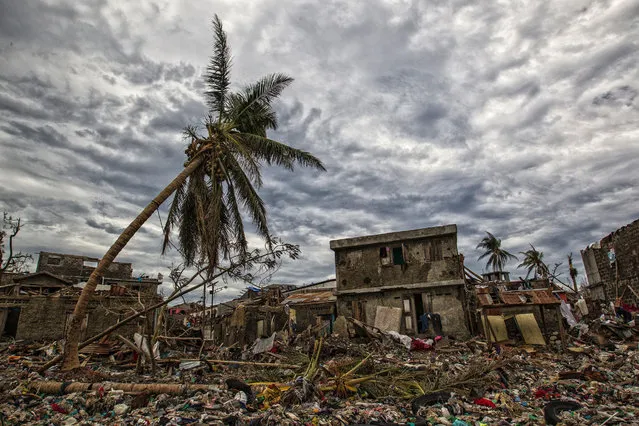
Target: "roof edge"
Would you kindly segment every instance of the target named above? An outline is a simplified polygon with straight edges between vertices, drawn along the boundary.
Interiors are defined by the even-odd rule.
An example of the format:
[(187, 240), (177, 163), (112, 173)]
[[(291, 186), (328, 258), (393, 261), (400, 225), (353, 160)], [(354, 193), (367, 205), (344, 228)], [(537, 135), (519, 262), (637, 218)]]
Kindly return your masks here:
[(416, 229), (412, 230), (393, 232), (367, 236), (356, 237), (334, 240), (330, 240), (330, 248), (334, 250), (380, 244), (390, 243), (440, 236), (453, 234), (457, 233), (457, 224), (449, 224), (440, 226)]

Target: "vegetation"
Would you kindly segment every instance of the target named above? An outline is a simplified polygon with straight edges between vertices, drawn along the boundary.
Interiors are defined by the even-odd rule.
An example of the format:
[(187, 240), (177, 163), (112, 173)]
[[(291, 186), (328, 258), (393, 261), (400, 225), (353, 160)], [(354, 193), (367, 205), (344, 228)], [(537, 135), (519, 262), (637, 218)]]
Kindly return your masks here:
[(18, 234), (22, 227), (21, 218), (15, 219), (6, 212), (4, 212), (0, 229), (0, 279), (5, 272), (22, 272), (26, 271), (28, 263), (33, 261), (32, 255), (27, 253), (15, 252), (13, 247), (14, 239)]
[(76, 305), (65, 341), (63, 371), (79, 367), (78, 350), (80, 323), (86, 314), (89, 301), (102, 274), (142, 225), (171, 194), (175, 194), (164, 229), (163, 253), (169, 246), (172, 230), (177, 228), (180, 246), (187, 266), (203, 259), (211, 272), (215, 269), (220, 259), (228, 259), (232, 251), (246, 257), (248, 246), (241, 214), (240, 204), (253, 222), (258, 233), (270, 243), (271, 239), (267, 223), (265, 206), (257, 191), (262, 183), (260, 170), (264, 164), (281, 166), (291, 170), (295, 164), (324, 170), (321, 161), (309, 153), (286, 145), (268, 138), (266, 131), (277, 127), (277, 118), (271, 104), (291, 82), (292, 78), (282, 74), (269, 75), (236, 92), (230, 90), (231, 57), (226, 35), (217, 16), (213, 19), (214, 51), (205, 75), (207, 90), (205, 94), (209, 108), (209, 114), (202, 126), (192, 126), (185, 129), (189, 144), (185, 152), (187, 156), (183, 170), (138, 216), (123, 232), (101, 260), (89, 278)]
[(527, 272), (526, 279), (531, 273), (534, 273), (534, 278), (537, 279), (538, 277), (542, 278), (548, 278), (550, 274), (548, 266), (544, 263), (543, 258), (544, 257), (543, 252), (538, 251), (531, 243), (530, 245), (531, 249), (524, 252), (520, 252), (524, 257), (522, 263), (518, 265), (518, 268), (527, 268)]
[(567, 256), (568, 258), (569, 274), (571, 278), (573, 285), (573, 291), (578, 292), (577, 278), (578, 274), (578, 270), (574, 267), (573, 262), (573, 254), (571, 253)]
[(486, 232), (487, 236), (483, 238), (476, 248), (484, 250), (484, 253), (477, 260), (481, 260), (488, 257), (488, 260), (486, 264), (486, 268), (491, 268), (495, 272), (503, 270), (508, 260), (512, 259), (517, 260), (517, 257), (507, 251), (501, 247), (501, 239), (496, 238), (492, 233)]

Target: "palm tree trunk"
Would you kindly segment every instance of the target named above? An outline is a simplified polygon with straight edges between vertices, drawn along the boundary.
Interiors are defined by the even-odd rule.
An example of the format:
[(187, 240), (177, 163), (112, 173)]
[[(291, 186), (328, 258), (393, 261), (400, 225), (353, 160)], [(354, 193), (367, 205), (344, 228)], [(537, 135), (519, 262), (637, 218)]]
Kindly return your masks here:
[(89, 302), (100, 279), (117, 256), (129, 241), (147, 220), (159, 207), (188, 177), (202, 162), (202, 156), (198, 156), (187, 165), (182, 172), (175, 177), (172, 182), (161, 191), (127, 227), (112, 245), (91, 274), (75, 306), (67, 331), (64, 348), (64, 356), (61, 370), (70, 370), (80, 366), (78, 352), (78, 346), (80, 337), (81, 323), (87, 312)]

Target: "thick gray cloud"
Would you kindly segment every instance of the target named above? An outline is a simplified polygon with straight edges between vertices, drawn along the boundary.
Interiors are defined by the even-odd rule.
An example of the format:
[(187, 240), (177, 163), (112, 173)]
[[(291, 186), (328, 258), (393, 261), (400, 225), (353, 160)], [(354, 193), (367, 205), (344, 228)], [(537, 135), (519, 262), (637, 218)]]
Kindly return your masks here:
[[(261, 192), (267, 204), (273, 233), (302, 247), (303, 260), (285, 263), (273, 280), (300, 283), (323, 279), (335, 273), (329, 239), (452, 223), (459, 224), (459, 246), (471, 268), (481, 272), (476, 244), (487, 230), (497, 234), (512, 253), (526, 249), (531, 242), (553, 263), (565, 261), (565, 256), (636, 218), (639, 199), (639, 132), (637, 3), (628, 0), (512, 3), (507, 5), (459, 1), (283, 2), (221, 1), (213, 11), (207, 3), (180, 5), (169, 0), (135, 3), (113, 0), (0, 2), (0, 207), (27, 220), (18, 248), (29, 251), (56, 250), (100, 256), (138, 211), (179, 171), (183, 161), (182, 127), (205, 116), (202, 75), (211, 46), (210, 20), (215, 12), (223, 19), (234, 54), (234, 82), (242, 84), (270, 72), (286, 72), (297, 79), (277, 105), (281, 127), (271, 136), (318, 155), (329, 172), (266, 170)], [(133, 262), (137, 272), (163, 272), (178, 256), (160, 257), (160, 222), (155, 216), (124, 250), (119, 259)], [(240, 290), (236, 284), (222, 295), (227, 298)]]

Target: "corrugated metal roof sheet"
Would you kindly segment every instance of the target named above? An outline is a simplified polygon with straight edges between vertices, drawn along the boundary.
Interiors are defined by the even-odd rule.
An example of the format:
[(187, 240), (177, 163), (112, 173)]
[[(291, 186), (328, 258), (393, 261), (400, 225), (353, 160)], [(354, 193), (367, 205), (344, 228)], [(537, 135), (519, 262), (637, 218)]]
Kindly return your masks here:
[(312, 304), (329, 303), (333, 303), (336, 301), (336, 297), (332, 291), (325, 291), (321, 292), (315, 292), (299, 293), (288, 296), (285, 300), (282, 301), (282, 304), (289, 304), (293, 305), (302, 304)]
[(499, 302), (495, 303), (489, 294), (477, 294), (478, 300), (480, 306), (487, 306), (499, 304), (508, 305), (526, 305), (530, 304), (541, 305), (548, 305), (559, 304), (562, 302), (554, 296), (551, 289), (539, 289), (537, 290), (523, 290), (501, 291), (499, 293)]

